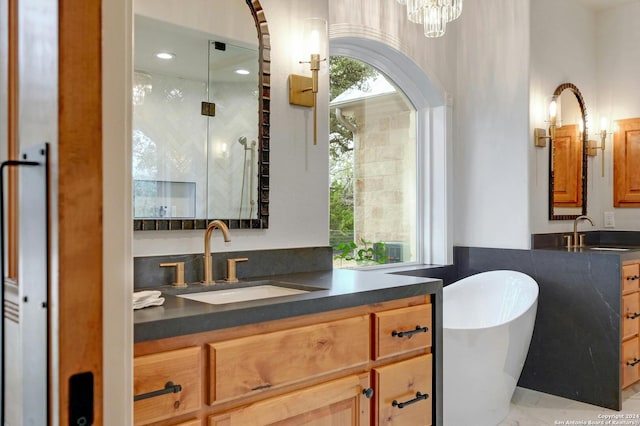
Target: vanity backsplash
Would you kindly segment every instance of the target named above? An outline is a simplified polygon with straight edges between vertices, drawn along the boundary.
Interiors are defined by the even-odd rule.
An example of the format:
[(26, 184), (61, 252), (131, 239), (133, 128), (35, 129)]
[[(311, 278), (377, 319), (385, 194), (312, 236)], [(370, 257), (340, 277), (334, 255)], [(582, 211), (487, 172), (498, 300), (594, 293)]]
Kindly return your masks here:
[[(227, 271), (227, 259), (240, 258), (247, 258), (249, 260), (237, 263), (237, 276), (241, 280), (265, 276), (303, 272), (312, 272), (332, 269), (333, 253), (331, 247), (307, 247), (303, 248), (245, 251), (221, 252), (213, 254), (213, 278), (218, 281), (225, 278)], [(203, 262), (202, 253), (190, 254), (134, 257), (134, 288), (138, 289), (155, 287), (172, 284), (175, 279), (175, 268), (160, 267), (160, 263), (167, 263), (184, 262), (184, 279), (187, 284), (201, 281), (203, 276)]]
[[(624, 246), (640, 246), (640, 231), (609, 231), (600, 230), (596, 231), (579, 232), (585, 235), (585, 246), (603, 246), (607, 245)], [(563, 247), (566, 243), (562, 236), (573, 233), (568, 228), (567, 232), (559, 233), (531, 234), (531, 249)]]

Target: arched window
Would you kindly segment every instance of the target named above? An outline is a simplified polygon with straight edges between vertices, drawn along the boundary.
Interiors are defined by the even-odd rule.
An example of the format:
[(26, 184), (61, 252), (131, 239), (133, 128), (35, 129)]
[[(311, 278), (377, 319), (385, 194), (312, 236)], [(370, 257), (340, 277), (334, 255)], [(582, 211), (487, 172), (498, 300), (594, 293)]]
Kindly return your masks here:
[(349, 57), (333, 56), (330, 60), (330, 240), (338, 255), (334, 267), (359, 266), (417, 261), (417, 189), (416, 110), (404, 93), (387, 77), (370, 65)]
[(449, 189), (452, 180), (450, 162), (450, 108), (446, 92), (411, 60), (397, 50), (383, 43), (365, 39), (346, 37), (331, 39), (330, 79), (331, 83), (330, 106), (331, 127), (330, 132), (331, 219), (330, 242), (334, 248), (335, 268), (404, 263), (429, 264), (444, 264), (452, 262)]

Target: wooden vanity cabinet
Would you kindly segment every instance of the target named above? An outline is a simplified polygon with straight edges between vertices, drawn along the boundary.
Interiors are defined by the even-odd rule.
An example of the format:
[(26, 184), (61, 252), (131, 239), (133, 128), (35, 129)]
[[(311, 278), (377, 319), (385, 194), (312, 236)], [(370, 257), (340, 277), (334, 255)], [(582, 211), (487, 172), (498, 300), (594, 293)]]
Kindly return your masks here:
[(356, 317), (284, 330), (208, 344), (210, 376), (209, 404), (244, 396), (258, 390), (274, 388), (284, 385), (306, 380), (349, 368), (367, 365), (369, 358), (369, 315), (362, 315)]
[(432, 311), (431, 303), (404, 308), (378, 312), (373, 313), (374, 337), (372, 359), (377, 360), (412, 350), (431, 347), (432, 335), (431, 325)]
[(381, 426), (404, 425), (432, 425), (431, 401), (432, 397), (432, 355), (428, 354), (404, 361), (373, 368), (374, 408), (374, 424)]
[[(170, 351), (193, 344), (204, 353), (200, 367), (202, 382), (201, 406), (195, 414), (203, 425), (239, 426), (272, 424), (283, 425), (364, 425), (427, 426), (432, 425), (433, 403), (432, 309), (430, 295), (416, 297), (233, 328), (136, 344), (134, 348), (136, 359), (156, 355), (157, 350)], [(136, 406), (134, 414), (136, 425), (145, 423)], [(169, 426), (168, 420), (156, 424)], [(137, 369), (133, 375), (139, 380)]]
[(134, 425), (143, 425), (197, 411), (200, 409), (202, 400), (201, 391), (202, 372), (201, 367), (201, 347), (190, 347), (141, 356), (134, 358)]
[(370, 387), (368, 374), (361, 376), (353, 375), (286, 394), (263, 400), (247, 406), (209, 417), (208, 426), (239, 426), (288, 425), (292, 426), (303, 425), (339, 425), (370, 426), (370, 414), (369, 401), (362, 390)]
[(625, 388), (640, 380), (640, 340), (639, 336), (640, 328), (640, 260), (633, 260), (635, 261), (624, 262), (622, 268), (622, 337), (621, 378), (622, 382), (621, 387)]

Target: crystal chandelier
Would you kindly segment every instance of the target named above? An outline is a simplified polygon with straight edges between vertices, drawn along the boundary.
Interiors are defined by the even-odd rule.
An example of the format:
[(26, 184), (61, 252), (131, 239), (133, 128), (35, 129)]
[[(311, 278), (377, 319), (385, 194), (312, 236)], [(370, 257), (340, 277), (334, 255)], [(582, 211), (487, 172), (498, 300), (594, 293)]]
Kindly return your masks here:
[(462, 12), (463, 0), (397, 0), (401, 5), (406, 5), (407, 17), (409, 21), (423, 25), (425, 36), (431, 38), (440, 37), (444, 35), (446, 30), (446, 24), (458, 18)]

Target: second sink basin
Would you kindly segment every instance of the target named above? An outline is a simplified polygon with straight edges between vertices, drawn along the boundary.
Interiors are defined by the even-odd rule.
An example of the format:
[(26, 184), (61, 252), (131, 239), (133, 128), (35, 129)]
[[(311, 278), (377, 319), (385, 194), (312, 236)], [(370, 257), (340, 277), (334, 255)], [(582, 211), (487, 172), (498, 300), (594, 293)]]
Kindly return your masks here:
[(178, 295), (179, 297), (211, 304), (224, 304), (261, 299), (307, 293), (309, 291), (292, 288), (279, 286), (271, 284), (265, 284), (256, 286), (232, 288), (232, 289), (206, 291), (202, 292)]

